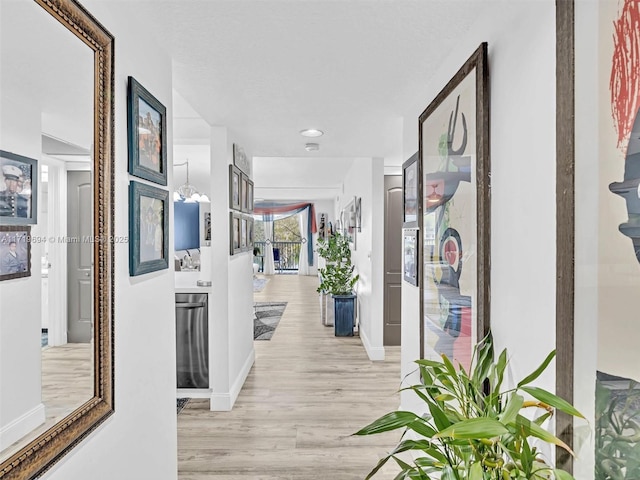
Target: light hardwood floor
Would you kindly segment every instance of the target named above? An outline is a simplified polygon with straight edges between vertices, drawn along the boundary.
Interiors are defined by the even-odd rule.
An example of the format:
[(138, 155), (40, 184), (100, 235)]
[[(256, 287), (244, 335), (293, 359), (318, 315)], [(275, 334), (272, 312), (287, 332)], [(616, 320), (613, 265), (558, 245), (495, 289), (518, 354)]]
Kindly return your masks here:
[[(232, 412), (210, 412), (206, 400), (192, 400), (178, 416), (178, 467), (180, 480), (234, 480), (317, 479), (332, 480), (363, 479), (385, 453), (393, 449), (400, 437), (400, 432), (354, 438), (351, 434), (382, 415), (398, 408), (400, 379), (400, 347), (387, 348), (385, 362), (370, 362), (359, 337), (334, 337), (333, 328), (321, 325), (316, 278), (293, 275), (273, 275), (263, 291), (253, 295), (256, 301), (287, 301), (288, 305), (272, 339), (268, 341), (255, 341), (256, 360)], [(392, 479), (398, 471), (397, 466), (390, 466), (377, 475), (376, 479)]]

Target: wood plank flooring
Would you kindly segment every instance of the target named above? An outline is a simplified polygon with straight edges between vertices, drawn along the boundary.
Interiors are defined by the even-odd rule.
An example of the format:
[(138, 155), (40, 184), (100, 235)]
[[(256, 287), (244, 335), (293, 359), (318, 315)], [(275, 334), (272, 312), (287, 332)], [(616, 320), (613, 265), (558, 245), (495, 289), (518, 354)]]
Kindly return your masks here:
[[(398, 408), (400, 379), (400, 347), (387, 348), (385, 362), (370, 362), (358, 337), (334, 337), (333, 328), (321, 324), (316, 278), (293, 275), (273, 275), (262, 292), (253, 294), (256, 301), (287, 301), (288, 305), (272, 339), (268, 341), (255, 341), (256, 361), (234, 407), (231, 412), (210, 412), (207, 400), (192, 400), (178, 416), (178, 467), (180, 480), (247, 480), (311, 480), (315, 479), (334, 480), (363, 479), (382, 456), (397, 444), (401, 433), (393, 432), (372, 436), (352, 437), (351, 434), (382, 415)], [(379, 473), (375, 479), (392, 479), (399, 470), (393, 465)]]

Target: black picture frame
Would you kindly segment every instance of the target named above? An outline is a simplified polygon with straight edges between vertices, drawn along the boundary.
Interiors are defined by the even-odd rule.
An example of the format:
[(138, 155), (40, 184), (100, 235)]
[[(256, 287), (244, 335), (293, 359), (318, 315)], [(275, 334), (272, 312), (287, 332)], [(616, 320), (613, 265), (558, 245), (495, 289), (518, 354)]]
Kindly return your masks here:
[(254, 228), (255, 226), (255, 221), (253, 217), (248, 217), (248, 222), (247, 243), (247, 250), (253, 251), (255, 240)]
[(38, 201), (38, 162), (34, 159), (6, 151), (0, 150), (0, 225), (32, 225), (37, 223)]
[(249, 250), (248, 236), (249, 234), (249, 217), (245, 216), (241, 216), (241, 220), (240, 241), (241, 251), (244, 252)]
[(241, 220), (242, 216), (238, 213), (234, 212), (229, 212), (230, 224), (230, 255), (232, 256), (241, 253), (242, 249), (241, 244)]
[(419, 274), (420, 270), (419, 251), (419, 230), (415, 229), (403, 229), (403, 278), (406, 282), (415, 286), (419, 286)]
[(129, 268), (130, 276), (136, 276), (168, 268), (169, 240), (169, 195), (168, 191), (131, 180), (129, 187)]
[(418, 228), (418, 218), (420, 214), (420, 170), (419, 153), (417, 152), (402, 164), (403, 204), (403, 228)]
[[(445, 354), (465, 368), (469, 367), (475, 345), (490, 332), (490, 188), (491, 182), (489, 124), (489, 80), (487, 43), (482, 43), (423, 112), (419, 118), (420, 201), (419, 228), (421, 233), (420, 332), (420, 357)], [(447, 151), (443, 152), (443, 137), (445, 138)]]
[(233, 210), (241, 211), (241, 206), (242, 190), (241, 186), (242, 172), (238, 168), (233, 165), (229, 165), (229, 208)]
[(251, 163), (246, 154), (243, 148), (239, 145), (234, 143), (233, 146), (233, 164), (243, 173), (249, 177), (251, 177), (252, 173), (251, 168)]
[(128, 100), (127, 104), (128, 134), (128, 168), (131, 175), (165, 186), (167, 185), (167, 138), (166, 107), (138, 82), (133, 77), (128, 76)]
[(0, 226), (0, 281), (8, 280), (31, 276), (31, 226)]
[(247, 188), (246, 195), (245, 194), (247, 201), (247, 205), (246, 212), (248, 213), (252, 213), (254, 209), (254, 182), (249, 179), (248, 178), (246, 184)]

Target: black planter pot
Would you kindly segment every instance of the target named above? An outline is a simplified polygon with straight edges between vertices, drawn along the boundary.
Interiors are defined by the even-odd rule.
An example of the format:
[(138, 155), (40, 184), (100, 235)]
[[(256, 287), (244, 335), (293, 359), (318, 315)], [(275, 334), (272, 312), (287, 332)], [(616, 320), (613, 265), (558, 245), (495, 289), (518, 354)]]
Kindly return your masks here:
[(353, 331), (355, 320), (355, 308), (356, 294), (349, 294), (347, 295), (332, 295), (334, 302), (334, 328), (335, 336), (353, 336)]

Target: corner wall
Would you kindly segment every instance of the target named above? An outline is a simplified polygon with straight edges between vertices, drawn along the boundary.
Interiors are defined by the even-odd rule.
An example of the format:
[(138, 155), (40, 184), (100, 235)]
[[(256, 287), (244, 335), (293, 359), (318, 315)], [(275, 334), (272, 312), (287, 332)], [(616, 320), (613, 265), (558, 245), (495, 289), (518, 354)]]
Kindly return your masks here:
[(350, 203), (355, 196), (362, 198), (362, 231), (356, 233), (356, 249), (352, 253), (352, 260), (360, 277), (357, 285), (359, 329), (361, 340), (371, 360), (384, 360), (385, 354), (383, 343), (383, 300), (384, 216), (380, 213), (384, 211), (384, 163), (382, 158), (355, 158), (351, 168), (344, 177), (343, 192), (336, 203), (337, 214)]
[[(552, 0), (491, 4), (465, 38), (460, 40), (460, 47), (448, 56), (412, 112), (405, 117), (404, 157), (408, 157), (417, 150), (418, 116), (483, 41), (487, 41), (489, 49), (492, 187), (491, 212), (491, 323), (497, 350), (508, 348), (511, 360), (509, 369), (512, 379), (520, 379), (535, 369), (549, 352), (555, 348), (555, 187), (555, 5)], [(403, 282), (402, 377), (414, 371), (413, 361), (419, 357), (419, 289)], [(555, 391), (555, 373), (552, 365), (536, 384), (544, 388)], [(413, 394), (402, 392), (402, 408), (420, 408)], [(418, 381), (414, 374), (407, 382)]]

